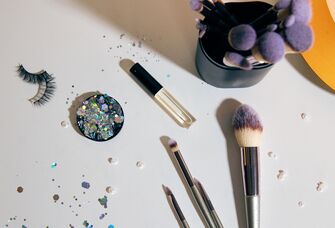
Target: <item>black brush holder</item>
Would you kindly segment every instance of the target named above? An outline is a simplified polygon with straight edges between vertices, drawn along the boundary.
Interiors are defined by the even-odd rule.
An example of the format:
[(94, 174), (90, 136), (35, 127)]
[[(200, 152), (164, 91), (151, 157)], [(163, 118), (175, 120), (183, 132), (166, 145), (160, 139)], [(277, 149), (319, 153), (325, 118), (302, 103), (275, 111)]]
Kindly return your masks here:
[[(209, 29), (202, 38), (199, 38), (196, 53), (196, 67), (201, 78), (207, 83), (220, 88), (240, 88), (253, 86), (262, 80), (269, 71), (273, 65), (267, 63), (256, 65), (249, 71), (227, 66), (222, 63), (226, 51), (234, 51), (230, 46), (227, 40), (227, 34), (230, 30), (217, 32), (217, 29)], [(253, 2), (240, 2), (226, 3), (225, 5), (230, 13), (237, 19), (240, 24), (249, 24), (273, 6), (264, 2), (255, 1)], [(251, 51), (247, 52), (238, 52), (245, 56), (251, 55)], [(272, 18), (274, 22), (277, 18)]]

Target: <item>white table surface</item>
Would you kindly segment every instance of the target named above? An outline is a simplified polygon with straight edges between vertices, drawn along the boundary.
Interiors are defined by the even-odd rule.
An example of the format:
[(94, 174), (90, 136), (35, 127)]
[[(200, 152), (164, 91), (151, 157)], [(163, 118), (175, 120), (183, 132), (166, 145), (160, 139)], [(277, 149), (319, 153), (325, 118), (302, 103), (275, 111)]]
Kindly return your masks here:
[[(335, 228), (333, 215), (335, 199), (334, 188), (335, 171), (334, 160), (335, 97), (322, 84), (298, 55), (284, 59), (274, 67), (264, 80), (255, 86), (244, 89), (219, 89), (206, 84), (198, 78), (194, 64), (194, 58), (197, 34), (194, 24), (195, 14), (189, 11), (187, 0), (127, 0), (0, 0), (0, 71), (1, 75), (0, 94), (2, 101), (0, 116), (0, 142), (1, 146), (0, 173), (0, 226), (37, 228), (42, 227), (58, 228), (65, 227), (83, 227), (84, 220), (100, 228), (113, 224), (118, 228), (158, 228), (179, 227), (168, 204), (161, 184), (169, 186), (173, 191), (191, 227), (203, 227), (178, 174), (160, 138), (165, 135), (175, 138), (193, 175), (202, 181), (226, 228), (245, 227), (238, 149), (231, 128), (231, 115), (238, 102), (252, 105), (260, 115), (265, 127), (264, 138), (261, 150), (261, 218), (262, 228)], [(92, 91), (98, 91), (112, 95), (122, 104), (125, 114), (125, 125), (117, 137), (105, 143), (96, 143), (83, 137), (73, 127), (61, 128), (61, 121), (69, 121), (69, 109), (77, 94), (83, 94)], [(188, 131), (176, 125), (134, 81), (119, 66), (120, 58), (130, 58), (141, 63), (198, 119)], [(35, 94), (38, 86), (25, 83), (17, 76), (16, 67), (20, 62), (30, 71), (34, 72), (45, 69), (56, 77), (57, 90), (53, 99), (43, 107), (35, 108), (26, 100)], [(108, 208), (104, 209), (97, 200), (104, 195), (108, 196)], [(282, 182), (277, 179), (278, 170), (285, 170), (286, 176)], [(118, 191), (115, 195), (108, 194), (104, 189), (110, 185)], [(323, 192), (315, 191), (319, 180), (326, 184)], [(91, 183), (90, 189), (86, 190), (81, 187), (82, 180)], [(108, 163), (109, 156), (119, 160), (118, 166)], [(136, 161), (142, 161), (146, 167), (139, 169), (136, 165)], [(277, 155), (277, 160), (268, 156), (270, 150)], [(55, 203), (52, 196), (59, 193), (60, 199)], [(25, 189), (21, 194), (16, 191), (19, 185)], [(59, 165), (53, 169), (49, 166), (55, 161)], [(107, 216), (100, 220), (99, 215), (106, 212)], [(301, 113), (306, 113), (308, 118), (302, 120)], [(305, 204), (303, 208), (298, 206), (299, 200)], [(138, 47), (138, 40), (142, 40), (142, 47)]]

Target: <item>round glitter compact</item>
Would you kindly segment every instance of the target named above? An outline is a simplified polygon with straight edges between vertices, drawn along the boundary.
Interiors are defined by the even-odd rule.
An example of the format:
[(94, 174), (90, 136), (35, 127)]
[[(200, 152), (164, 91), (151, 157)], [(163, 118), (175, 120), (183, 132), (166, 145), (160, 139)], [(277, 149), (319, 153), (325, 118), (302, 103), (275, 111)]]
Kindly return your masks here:
[(77, 124), (80, 130), (84, 136), (92, 140), (100, 142), (102, 141), (106, 141), (114, 137), (119, 133), (122, 128), (124, 121), (124, 114), (121, 106), (118, 101), (111, 97), (106, 94), (99, 94), (92, 96), (85, 100), (78, 109), (76, 114), (77, 118)]

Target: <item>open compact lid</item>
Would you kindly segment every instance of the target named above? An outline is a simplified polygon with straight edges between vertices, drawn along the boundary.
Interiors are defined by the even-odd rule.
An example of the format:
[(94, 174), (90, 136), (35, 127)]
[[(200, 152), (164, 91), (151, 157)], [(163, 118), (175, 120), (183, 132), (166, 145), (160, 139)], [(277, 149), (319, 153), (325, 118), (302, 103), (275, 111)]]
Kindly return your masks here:
[(335, 91), (335, 0), (311, 0), (313, 12), (313, 16), (312, 18), (311, 25), (313, 29), (315, 38), (314, 43), (311, 49), (307, 51), (302, 54), (304, 58), (309, 65), (318, 76), (330, 87)]

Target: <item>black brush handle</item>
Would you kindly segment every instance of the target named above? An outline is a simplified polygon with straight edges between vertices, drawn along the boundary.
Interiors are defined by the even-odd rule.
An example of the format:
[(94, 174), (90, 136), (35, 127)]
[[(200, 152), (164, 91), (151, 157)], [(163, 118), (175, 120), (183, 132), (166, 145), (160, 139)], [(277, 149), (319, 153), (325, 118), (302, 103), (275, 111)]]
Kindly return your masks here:
[(139, 63), (136, 63), (130, 68), (130, 72), (145, 86), (152, 95), (155, 95), (159, 90), (163, 88), (161, 84), (153, 78), (153, 76), (144, 69)]
[(278, 12), (276, 9), (272, 8), (270, 8), (267, 12), (263, 14), (252, 22), (251, 23), (250, 25), (256, 30), (259, 30), (264, 28), (267, 26), (276, 22), (278, 16)]
[(177, 160), (178, 164), (180, 167), (185, 178), (188, 183), (189, 186), (192, 187), (194, 186), (193, 177), (192, 177), (190, 172), (187, 167), (181, 154), (177, 151), (178, 152), (174, 152), (176, 160)]
[(177, 201), (174, 195), (172, 193), (171, 198), (172, 202), (176, 212), (181, 221), (185, 220), (184, 214), (183, 214), (179, 205), (177, 202)]
[(242, 159), (243, 173), (245, 192), (247, 196), (255, 196), (259, 194), (259, 170), (258, 165), (259, 167), (258, 148), (256, 147), (244, 147), (241, 149), (242, 153)]
[(215, 26), (217, 26), (221, 28), (223, 31), (228, 30), (232, 27), (227, 23), (225, 22), (219, 17), (215, 14), (215, 11), (212, 11), (205, 7), (204, 6), (200, 13), (204, 16), (205, 16), (206, 21)]
[(235, 17), (234, 17), (232, 13), (229, 12), (229, 11), (224, 4), (218, 1), (214, 3), (216, 4), (215, 5), (219, 12), (220, 15), (221, 13), (221, 17), (227, 20), (229, 24), (232, 24), (230, 25), (235, 26), (239, 24), (239, 23)]

